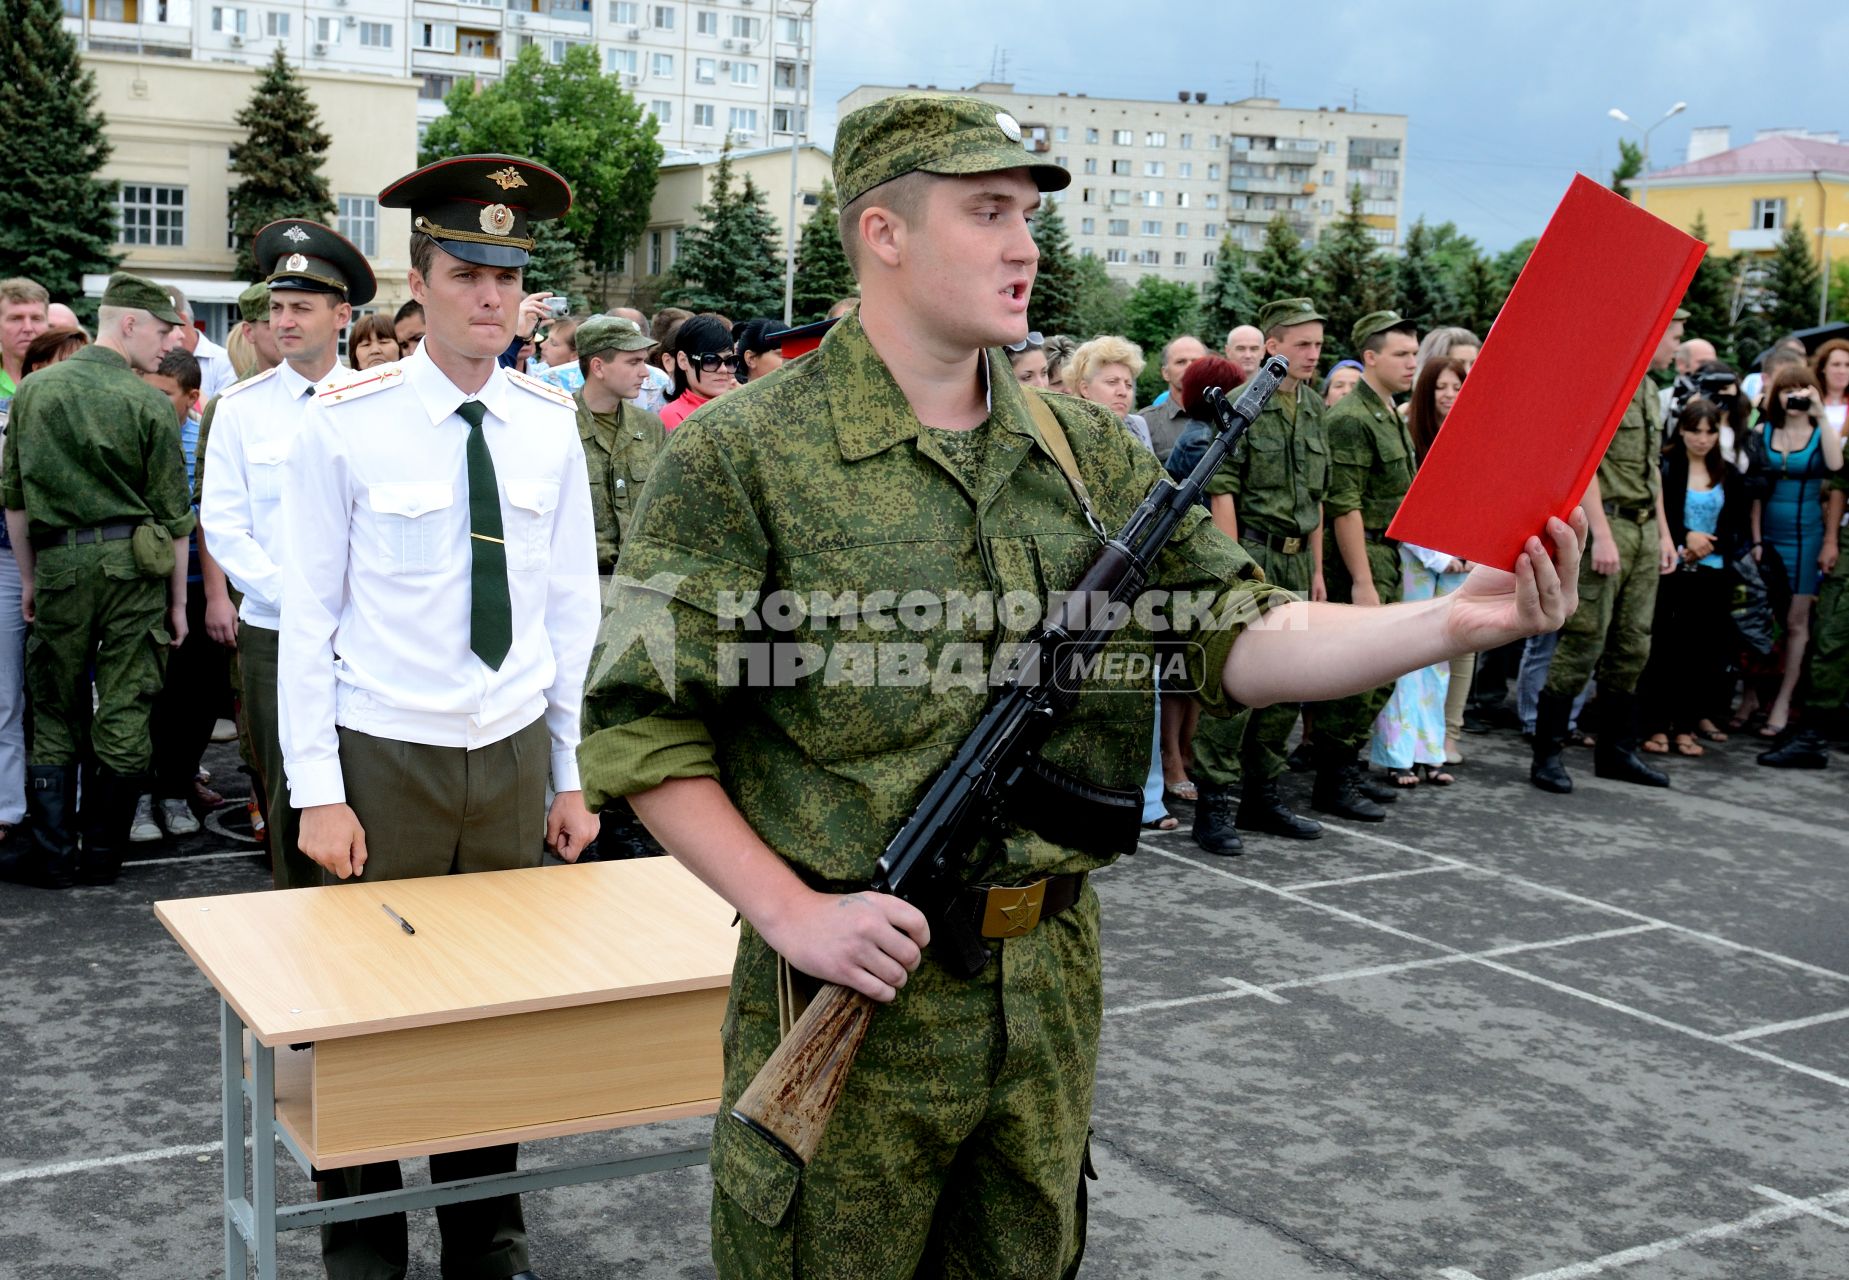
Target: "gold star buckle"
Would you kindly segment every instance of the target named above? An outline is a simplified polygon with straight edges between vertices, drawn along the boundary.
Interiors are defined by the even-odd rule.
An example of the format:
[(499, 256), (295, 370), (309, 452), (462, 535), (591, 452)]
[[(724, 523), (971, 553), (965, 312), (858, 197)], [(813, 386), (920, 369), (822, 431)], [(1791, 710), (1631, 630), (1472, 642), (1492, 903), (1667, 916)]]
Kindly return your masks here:
[(1047, 881), (1043, 879), (1031, 885), (1020, 887), (997, 887), (987, 890), (981, 935), (989, 938), (1008, 938), (1022, 936), (1034, 929), (1039, 922)]

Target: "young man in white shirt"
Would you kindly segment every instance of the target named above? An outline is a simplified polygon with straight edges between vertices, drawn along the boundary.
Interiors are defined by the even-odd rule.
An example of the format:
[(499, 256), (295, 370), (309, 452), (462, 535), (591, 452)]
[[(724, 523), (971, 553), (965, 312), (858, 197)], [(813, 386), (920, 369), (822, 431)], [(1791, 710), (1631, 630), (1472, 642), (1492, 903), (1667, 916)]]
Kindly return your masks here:
[[(285, 545), (280, 684), (284, 751), (292, 801), (301, 811), (300, 847), (331, 881), (397, 879), (538, 865), (543, 841), (570, 862), (597, 836), (597, 821), (583, 805), (576, 762), (581, 691), (601, 610), (585, 460), (569, 395), (497, 364), (513, 333), (534, 221), (563, 215), (571, 200), (565, 181), (538, 164), (508, 156), (469, 156), (435, 163), (388, 186), (378, 203), (413, 210), (411, 293), (423, 305), (427, 331), (418, 352), (316, 396), (284, 472)], [(519, 1197), (509, 1195), (438, 1209), (445, 1275), (531, 1280)], [(406, 1260), (405, 1218), (398, 1214), (324, 1228), (323, 1253), (330, 1277), (403, 1276)], [(517, 1149), (510, 1145), (431, 1157), (432, 1179), (442, 1182), (512, 1170)], [(398, 1166), (384, 1163), (330, 1174), (326, 1189), (349, 1196), (399, 1186)]]

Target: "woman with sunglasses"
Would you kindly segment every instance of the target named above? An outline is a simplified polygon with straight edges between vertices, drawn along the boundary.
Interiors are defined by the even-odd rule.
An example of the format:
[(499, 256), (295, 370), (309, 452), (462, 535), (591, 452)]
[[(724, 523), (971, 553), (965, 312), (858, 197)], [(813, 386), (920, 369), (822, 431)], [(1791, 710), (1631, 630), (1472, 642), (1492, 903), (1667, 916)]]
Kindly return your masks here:
[(1031, 331), (1020, 342), (1007, 344), (1005, 350), (1015, 376), (1021, 384), (1042, 388), (1050, 388), (1051, 384), (1048, 376), (1048, 359), (1043, 335), (1037, 331)]
[(665, 429), (671, 431), (701, 406), (737, 386), (737, 357), (729, 325), (720, 317), (702, 313), (683, 322), (672, 338), (674, 394), (660, 414)]

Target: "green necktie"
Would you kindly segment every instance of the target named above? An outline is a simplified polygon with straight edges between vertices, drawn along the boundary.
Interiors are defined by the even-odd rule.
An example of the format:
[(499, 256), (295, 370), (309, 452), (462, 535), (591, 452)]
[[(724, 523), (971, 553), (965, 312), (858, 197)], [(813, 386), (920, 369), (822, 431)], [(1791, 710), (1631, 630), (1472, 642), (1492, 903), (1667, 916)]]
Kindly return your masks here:
[(511, 646), (512, 629), (504, 534), (496, 474), (482, 428), (486, 406), (473, 400), (462, 403), (456, 411), (470, 426), (467, 447), (471, 549), (471, 597), (470, 648), (490, 668), (498, 671)]

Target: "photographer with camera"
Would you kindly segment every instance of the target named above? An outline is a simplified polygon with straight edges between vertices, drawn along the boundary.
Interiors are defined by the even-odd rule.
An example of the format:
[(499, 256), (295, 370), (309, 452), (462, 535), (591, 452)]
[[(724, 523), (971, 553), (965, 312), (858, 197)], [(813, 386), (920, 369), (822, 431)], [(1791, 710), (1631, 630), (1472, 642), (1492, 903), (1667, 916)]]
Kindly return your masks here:
[(1664, 448), (1676, 444), (1678, 436), (1677, 425), (1683, 408), (1701, 393), (1697, 380), (1698, 373), (1704, 366), (1718, 359), (1718, 353), (1711, 342), (1700, 338), (1687, 338), (1677, 346), (1673, 357), (1675, 378), (1671, 386), (1661, 392), (1665, 426)]
[(497, 360), (502, 368), (517, 368), (521, 373), (526, 371), (520, 362), (520, 355), (523, 348), (536, 343), (536, 335), (542, 323), (563, 318), (569, 314), (570, 306), (568, 297), (545, 291), (538, 291), (525, 296), (519, 305), (513, 339), (508, 347)]

